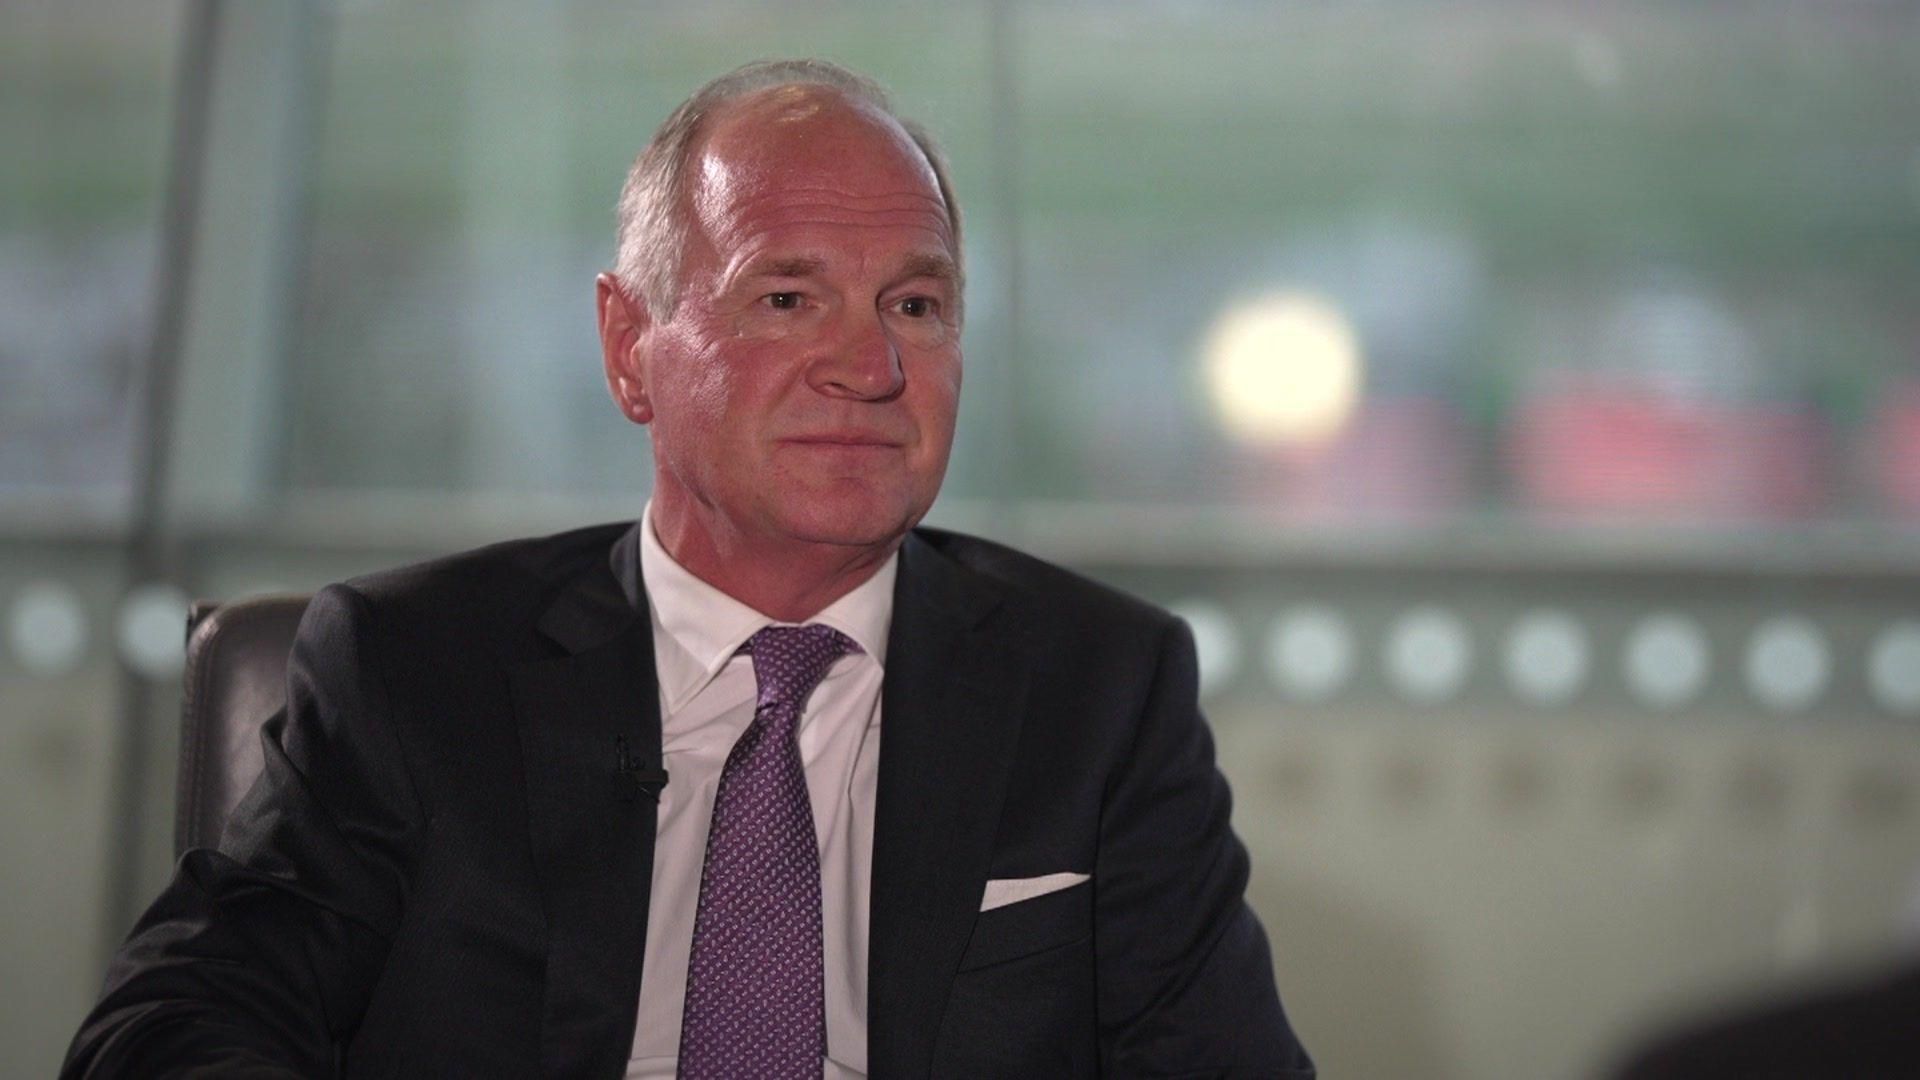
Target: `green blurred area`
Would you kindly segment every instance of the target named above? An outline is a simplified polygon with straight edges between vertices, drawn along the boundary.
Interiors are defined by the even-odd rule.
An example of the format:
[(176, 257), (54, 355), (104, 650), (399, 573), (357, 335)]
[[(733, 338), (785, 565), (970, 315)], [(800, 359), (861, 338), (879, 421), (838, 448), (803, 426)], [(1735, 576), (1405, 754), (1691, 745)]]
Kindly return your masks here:
[[(1490, 454), (1544, 361), (1526, 335), (1544, 319), (1571, 342), (1556, 361), (1574, 371), (1619, 367), (1583, 327), (1644, 281), (1678, 279), (1736, 322), (1752, 354), (1729, 396), (1791, 402), (1835, 426), (1841, 444), (1917, 366), (1911, 307), (1920, 279), (1920, 33), (1900, 5), (1482, 4), (710, 6), (321, 5), (313, 130), (297, 314), (284, 350), (297, 394), (278, 486), (514, 487), (462, 461), (469, 403), (421, 399), (456, 373), (486, 379), (485, 357), (411, 361), (457, 331), (436, 287), (471, 295), (466, 278), (524, 276), (523, 290), (547, 287), (538, 257), (513, 266), (515, 241), (587, 267), (610, 260), (611, 200), (633, 151), (687, 88), (750, 57), (807, 54), (839, 59), (880, 79), (945, 141), (973, 229), (977, 316), (968, 339), (990, 403), (1014, 417), (963, 426), (956, 481), (970, 498), (1161, 498), (1167, 484), (1229, 502), (1243, 497), (1209, 479), (1224, 455), (1190, 373), (1200, 334), (1237, 290), (1312, 282), (1314, 250), (1414, 240), (1458, 247), (1473, 278), (1411, 386), (1449, 401)], [(153, 218), (163, 156), (173, 9), (105, 6), (99, 19), (32, 9), (0, 51), (10, 144), (33, 147), (6, 170), (8, 232), (47, 238), (141, 228)], [(1183, 405), (1139, 426), (1141, 438), (1193, 460), (1170, 479), (1113, 486), (1085, 433), (1047, 430), (1045, 416), (1090, 408), (1095, 426), (1110, 422), (1086, 381), (1101, 374), (1160, 380)], [(416, 454), (333, 421), (348, 405), (298, 372), (391, 382), (418, 415)], [(1826, 479), (1830, 517), (1879, 516), (1854, 450), (1843, 449)], [(1114, 368), (1109, 346), (1075, 322), (1101, 310), (1152, 362)], [(1459, 512), (1509, 506), (1508, 478), (1482, 463)], [(546, 340), (588, 354), (587, 321), (576, 309), (551, 312)], [(586, 423), (603, 422), (592, 386), (567, 390)], [(571, 483), (606, 491), (626, 477), (586, 470)], [(1371, 389), (1399, 379), (1389, 362)]]
[[(1581, 10), (1487, 3), (1197, 8), (1181, 16), (1143, 8), (1014, 7), (1024, 211), (1049, 216), (1128, 217), (1137, 230), (1235, 235), (1254, 219), (1273, 227), (1329, 215), (1373, 194), (1409, 199), (1470, 223), (1475, 237), (1515, 272), (1668, 246), (1737, 275), (1811, 266), (1896, 275), (1886, 288), (1911, 287), (1920, 195), (1913, 140), (1920, 60), (1910, 19), (1895, 6), (1699, 5)], [(981, 6), (810, 6), (803, 16), (772, 9), (575, 4), (489, 19), (476, 8), (352, 7), (335, 17), (325, 133), (315, 163), (330, 224), (405, 233), (445, 228), (460, 212), (458, 175), (470, 96), (494, 79), (510, 81), (528, 70), (521, 39), (475, 31), (524, 21), (546, 39), (568, 110), (549, 119), (566, 133), (570, 184), (556, 220), (586, 235), (605, 232), (612, 185), (652, 124), (691, 86), (749, 57), (813, 53), (841, 60), (892, 86), (909, 111), (932, 119), (954, 156), (969, 205), (988, 196), (986, 9)], [(165, 142), (164, 94), (175, 43), (148, 18), (45, 18), (0, 45), (0, 81), (16, 146), (33, 146), (10, 170), (8, 200), (14, 220), (52, 229), (147, 218)]]

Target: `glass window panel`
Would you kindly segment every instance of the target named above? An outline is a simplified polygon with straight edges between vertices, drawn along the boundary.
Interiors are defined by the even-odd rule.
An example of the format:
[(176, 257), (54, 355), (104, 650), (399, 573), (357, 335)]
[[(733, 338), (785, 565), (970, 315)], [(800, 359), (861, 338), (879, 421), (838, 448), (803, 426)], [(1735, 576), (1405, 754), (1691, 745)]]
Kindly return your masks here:
[[(496, 3), (453, 8), (347, 8), (340, 13), (332, 57), (307, 295), (291, 378), (295, 391), (289, 483), (294, 490), (381, 488), (620, 494), (643, 492), (652, 480), (646, 437), (618, 416), (603, 387), (593, 312), (593, 275), (613, 262), (612, 205), (630, 160), (675, 103), (700, 81), (762, 56), (831, 56), (883, 80), (904, 112), (934, 126), (952, 150), (962, 198), (990, 244), (992, 212), (985, 200), (985, 25), (979, 8), (869, 6), (784, 12), (727, 4), (698, 9), (588, 3), (555, 9)], [(975, 341), (992, 338), (993, 306), (976, 304), (968, 331)]]
[(32, 513), (32, 507), (66, 506), (113, 518), (125, 512), (137, 373), (146, 353), (154, 243), (162, 194), (172, 72), (181, 25), (177, 5), (120, 2), (94, 5), (90, 18), (72, 17), (61, 3), (36, 0), (0, 9), (0, 143), (9, 149), (0, 156), (0, 516)]
[(1020, 367), (1032, 381), (1022, 428), (1034, 439), (1033, 495), (1066, 499), (1224, 502), (1274, 510), (1276, 525), (1493, 518), (1518, 525), (1578, 523), (1774, 527), (1837, 520), (1916, 521), (1919, 362), (1912, 324), (1920, 230), (1920, 67), (1912, 18), (1897, 8), (1808, 5), (1635, 6), (1586, 11), (1504, 4), (1103, 7), (1096, 21), (1078, 4), (1022, 8), (1018, 42), (1025, 292), (1034, 301)]

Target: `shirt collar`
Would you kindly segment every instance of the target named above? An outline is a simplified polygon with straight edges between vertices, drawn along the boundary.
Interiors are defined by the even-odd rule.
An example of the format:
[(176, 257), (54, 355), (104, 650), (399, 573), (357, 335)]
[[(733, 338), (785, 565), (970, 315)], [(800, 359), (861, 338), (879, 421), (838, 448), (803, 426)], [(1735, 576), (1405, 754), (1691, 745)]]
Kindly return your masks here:
[[(745, 642), (760, 629), (779, 622), (705, 582), (674, 560), (654, 534), (650, 500), (642, 514), (640, 554), (641, 573), (657, 639), (672, 647), (655, 649), (662, 696), (669, 712), (677, 711), (710, 683)], [(807, 621), (829, 625), (847, 635), (883, 668), (899, 558), (897, 550), (872, 576)]]

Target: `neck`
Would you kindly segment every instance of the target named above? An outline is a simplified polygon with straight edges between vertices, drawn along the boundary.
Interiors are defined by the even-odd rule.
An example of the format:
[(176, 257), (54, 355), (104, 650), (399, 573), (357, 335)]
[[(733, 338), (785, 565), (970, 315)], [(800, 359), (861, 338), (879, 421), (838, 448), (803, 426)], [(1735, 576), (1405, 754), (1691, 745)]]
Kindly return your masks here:
[(786, 537), (776, 540), (750, 535), (685, 500), (662, 499), (657, 491), (650, 513), (651, 528), (667, 553), (691, 574), (758, 611), (782, 622), (803, 623), (872, 577), (900, 545), (903, 536), (872, 546), (801, 542)]

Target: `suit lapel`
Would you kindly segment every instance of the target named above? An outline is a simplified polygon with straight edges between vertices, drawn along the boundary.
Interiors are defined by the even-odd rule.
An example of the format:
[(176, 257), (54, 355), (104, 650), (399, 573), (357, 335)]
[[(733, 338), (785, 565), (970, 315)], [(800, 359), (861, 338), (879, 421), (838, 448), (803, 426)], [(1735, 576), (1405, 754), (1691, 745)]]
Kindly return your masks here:
[(563, 589), (537, 625), (541, 633), (560, 646), (564, 655), (517, 666), (510, 676), (524, 757), (533, 854), (543, 887), (548, 933), (541, 1058), (545, 1076), (620, 1076), (633, 1040), (653, 860), (656, 800), (633, 782), (632, 770), (657, 767), (661, 760), (661, 731), (649, 619), (637, 569), (637, 530), (617, 542), (611, 561), (598, 564)]
[(910, 534), (901, 551), (884, 681), (869, 934), (868, 1067), (874, 1076), (919, 1076), (928, 1073), (945, 1000), (978, 909), (1023, 711), (1029, 656), (999, 606), (997, 588)]

